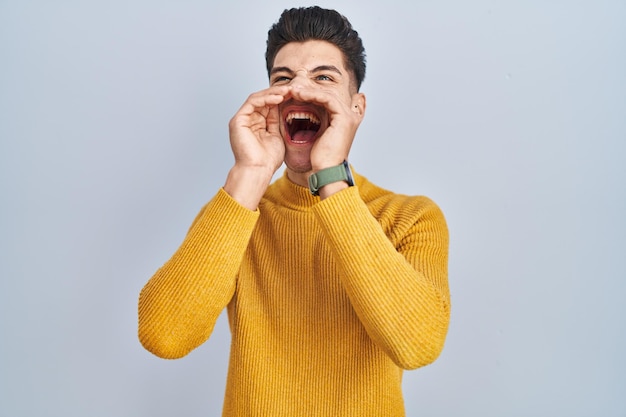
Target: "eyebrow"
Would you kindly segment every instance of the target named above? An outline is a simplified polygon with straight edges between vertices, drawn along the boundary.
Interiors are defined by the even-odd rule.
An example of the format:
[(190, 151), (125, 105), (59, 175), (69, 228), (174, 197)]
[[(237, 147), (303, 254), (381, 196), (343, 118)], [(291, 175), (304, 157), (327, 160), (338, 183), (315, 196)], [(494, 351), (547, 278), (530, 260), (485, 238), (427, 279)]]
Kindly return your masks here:
[[(329, 71), (334, 72), (342, 76), (343, 76), (342, 72), (336, 67), (332, 65), (321, 65), (316, 67), (310, 72), (315, 73), (325, 71)], [(270, 76), (275, 75), (273, 74), (283, 72), (292, 75), (295, 73), (291, 68), (282, 66), (284, 67), (274, 67), (270, 72)]]

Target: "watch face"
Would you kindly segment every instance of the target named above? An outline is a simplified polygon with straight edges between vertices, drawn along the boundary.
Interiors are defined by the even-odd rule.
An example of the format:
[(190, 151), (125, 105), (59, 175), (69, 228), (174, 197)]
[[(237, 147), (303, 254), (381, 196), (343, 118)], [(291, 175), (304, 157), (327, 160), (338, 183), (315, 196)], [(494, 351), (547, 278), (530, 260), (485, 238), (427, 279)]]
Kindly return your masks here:
[(350, 186), (354, 186), (354, 181), (351, 169), (347, 161), (345, 159), (343, 163), (346, 170), (347, 177), (347, 181), (349, 185)]

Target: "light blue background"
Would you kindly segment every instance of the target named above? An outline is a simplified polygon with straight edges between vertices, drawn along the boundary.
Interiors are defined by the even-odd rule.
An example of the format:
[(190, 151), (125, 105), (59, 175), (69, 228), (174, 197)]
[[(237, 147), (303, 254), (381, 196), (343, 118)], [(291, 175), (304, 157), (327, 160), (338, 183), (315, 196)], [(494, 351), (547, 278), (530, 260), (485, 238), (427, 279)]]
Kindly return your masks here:
[[(348, 16), (365, 41), (369, 69), (362, 91), (368, 95), (368, 109), (350, 158), (357, 170), (379, 185), (404, 193), (428, 195), (440, 204), (447, 217), (451, 234), (450, 267), (453, 313), (447, 346), (436, 364), (404, 375), (408, 416), (626, 416), (626, 307), (626, 220), (626, 3), (622, 1), (320, 1)], [(263, 57), (267, 30), (284, 8), (302, 4), (286, 2), (0, 0), (0, 416), (99, 417), (220, 416), (230, 335), (223, 315), (210, 341), (181, 361), (162, 361), (142, 349), (136, 337), (136, 300), (141, 287), (178, 246), (197, 211), (221, 186), (232, 162), (226, 123), (250, 93), (267, 86)]]

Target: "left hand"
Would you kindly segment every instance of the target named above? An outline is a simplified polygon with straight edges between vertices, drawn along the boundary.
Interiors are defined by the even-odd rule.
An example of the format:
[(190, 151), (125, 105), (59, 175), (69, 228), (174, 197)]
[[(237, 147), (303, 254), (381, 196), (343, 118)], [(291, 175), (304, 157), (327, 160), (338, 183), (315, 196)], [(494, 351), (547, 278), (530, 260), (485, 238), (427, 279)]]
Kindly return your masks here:
[(341, 97), (337, 92), (330, 90), (310, 88), (299, 86), (294, 86), (290, 94), (297, 101), (314, 103), (325, 108), (329, 118), (329, 124), (322, 136), (315, 143), (311, 151), (311, 165), (314, 172), (326, 168), (338, 165), (347, 158), (359, 125), (363, 119), (365, 103), (365, 98), (363, 94), (358, 93), (348, 97)]

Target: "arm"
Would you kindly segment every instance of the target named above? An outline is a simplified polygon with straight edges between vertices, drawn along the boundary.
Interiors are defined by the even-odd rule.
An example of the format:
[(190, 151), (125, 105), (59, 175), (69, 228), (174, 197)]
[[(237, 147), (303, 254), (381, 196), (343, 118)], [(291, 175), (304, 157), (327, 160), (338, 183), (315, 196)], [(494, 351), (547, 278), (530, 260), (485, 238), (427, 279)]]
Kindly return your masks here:
[(253, 212), (241, 206), (221, 189), (201, 212), (181, 245), (171, 258), (158, 270), (141, 291), (139, 301), (139, 338), (145, 348), (160, 357), (170, 359), (183, 357), (208, 339), (218, 317), (233, 296), (240, 264), (259, 213)]
[(319, 203), (314, 210), (321, 226), (332, 247), (333, 253), (340, 267), (342, 282), (356, 312), (371, 338), (402, 368), (412, 369), (432, 363), (442, 350), (448, 328), (450, 309), (447, 273), (448, 233), (442, 213), (434, 203), (403, 207), (394, 214), (392, 243), (359, 196), (357, 187), (352, 187)]
[(284, 144), (279, 132), (278, 105), (290, 91), (290, 86), (270, 88), (250, 95), (229, 123), (229, 137), (236, 162), (229, 173), (224, 186), (198, 216), (180, 247), (168, 262), (161, 267), (141, 291), (139, 302), (139, 339), (146, 349), (163, 358), (180, 358), (207, 340), (212, 331), (218, 316), (233, 296), (236, 286), (236, 277), (249, 240), (259, 215), (257, 207), (274, 173), (282, 163), (284, 156)]
[[(340, 268), (342, 282), (356, 312), (369, 335), (400, 367), (410, 369), (425, 365), (435, 360), (442, 350), (449, 322), (449, 298), (447, 280), (448, 233), (444, 218), (439, 209), (431, 202), (424, 207), (420, 206), (417, 213), (408, 206), (394, 214), (392, 229), (394, 245), (360, 198), (357, 187), (349, 188), (345, 182), (336, 182), (320, 188), (320, 202), (314, 210)], [(365, 95), (355, 92), (348, 101), (330, 90), (298, 87), (292, 90), (293, 97), (304, 102), (313, 102), (324, 107), (330, 117), (330, 125), (315, 144), (311, 152), (312, 172), (340, 164), (347, 157), (357, 129), (363, 118), (366, 106)]]

